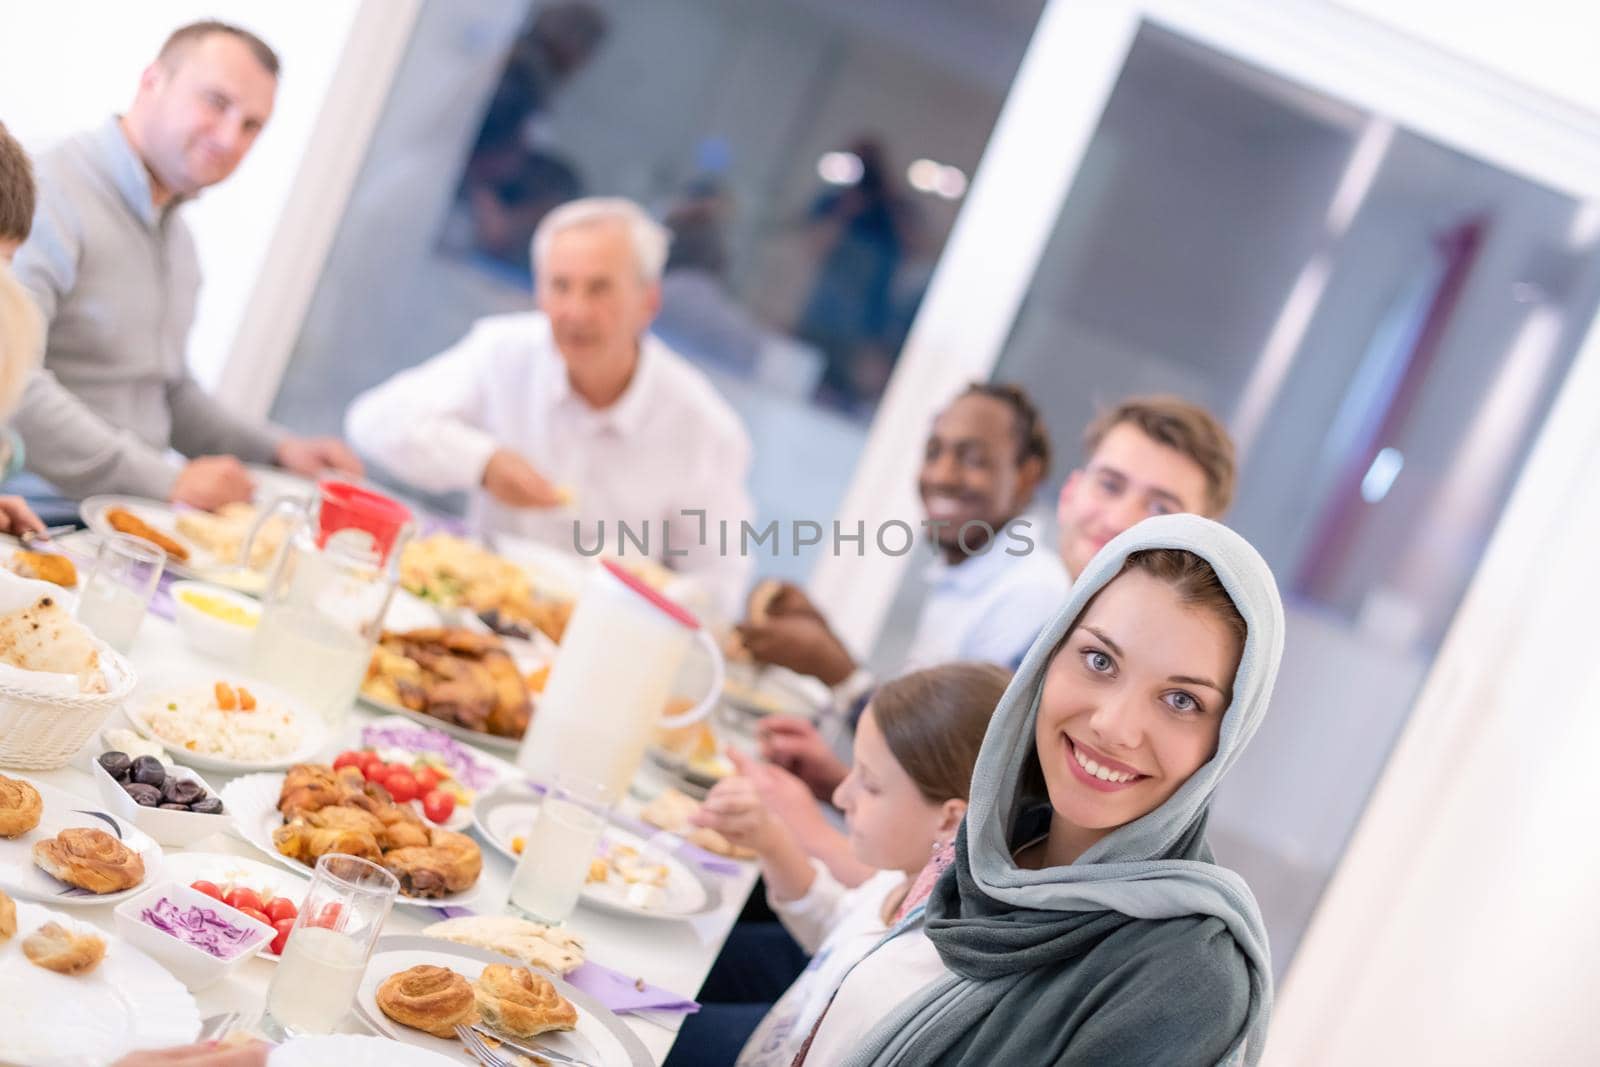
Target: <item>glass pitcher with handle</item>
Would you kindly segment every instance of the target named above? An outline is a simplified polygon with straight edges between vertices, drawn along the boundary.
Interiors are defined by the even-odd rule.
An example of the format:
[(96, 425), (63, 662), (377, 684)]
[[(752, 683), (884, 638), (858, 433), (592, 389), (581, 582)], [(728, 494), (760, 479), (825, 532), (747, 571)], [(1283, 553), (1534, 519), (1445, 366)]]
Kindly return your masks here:
[[(530, 726), (518, 751), (518, 764), (537, 781), (550, 782), (558, 769), (579, 773), (610, 788), (615, 797), (625, 793), (657, 728), (689, 726), (707, 716), (721, 696), (724, 672), (720, 648), (694, 616), (612, 561), (602, 561), (586, 582), (569, 621)], [(712, 663), (709, 691), (699, 703), (678, 715), (661, 715), (685, 658), (698, 643)]]
[(398, 583), (398, 560), (415, 527), (408, 509), (387, 497), (344, 482), (320, 482), (311, 500), (280, 497), (260, 516), (246, 544), (246, 559), (257, 532), (277, 515), (288, 514), (291, 526), (262, 597), (262, 612), (252, 647), (251, 673), (305, 702), (334, 727), (346, 716), (362, 683), (389, 604)]

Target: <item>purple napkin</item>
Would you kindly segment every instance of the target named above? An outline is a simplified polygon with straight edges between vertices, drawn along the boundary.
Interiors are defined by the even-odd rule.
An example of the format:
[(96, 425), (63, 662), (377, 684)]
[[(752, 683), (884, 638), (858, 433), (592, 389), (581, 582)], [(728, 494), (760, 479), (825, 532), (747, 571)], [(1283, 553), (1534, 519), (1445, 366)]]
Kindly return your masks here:
[(616, 1014), (641, 1011), (663, 1011), (689, 1014), (699, 1011), (700, 1004), (677, 993), (646, 983), (641, 991), (635, 979), (591, 961), (587, 961), (564, 977), (567, 982), (593, 997)]
[[(676, 835), (671, 835), (679, 842), (675, 850), (679, 858), (693, 863), (708, 872), (726, 875), (738, 875), (743, 869), (739, 862), (708, 851)], [(664, 832), (659, 828), (613, 811), (607, 816), (612, 823), (647, 840)], [(531, 779), (524, 779), (524, 785), (537, 795), (542, 796), (547, 792), (547, 786)]]
[(478, 914), (475, 910), (462, 906), (434, 906), (430, 909), (438, 914), (441, 918), (448, 919), (473, 916)]

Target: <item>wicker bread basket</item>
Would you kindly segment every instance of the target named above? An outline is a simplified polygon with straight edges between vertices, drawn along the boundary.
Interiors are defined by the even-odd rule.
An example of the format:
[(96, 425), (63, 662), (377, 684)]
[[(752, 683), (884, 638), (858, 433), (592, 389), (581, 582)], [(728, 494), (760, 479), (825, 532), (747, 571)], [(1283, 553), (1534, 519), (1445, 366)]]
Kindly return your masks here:
[(109, 715), (129, 697), (137, 681), (135, 673), (126, 660), (103, 642), (97, 642), (101, 670), (107, 683), (108, 692), (67, 696), (44, 695), (0, 681), (0, 767), (41, 770), (51, 770), (66, 765), (74, 754), (91, 738)]

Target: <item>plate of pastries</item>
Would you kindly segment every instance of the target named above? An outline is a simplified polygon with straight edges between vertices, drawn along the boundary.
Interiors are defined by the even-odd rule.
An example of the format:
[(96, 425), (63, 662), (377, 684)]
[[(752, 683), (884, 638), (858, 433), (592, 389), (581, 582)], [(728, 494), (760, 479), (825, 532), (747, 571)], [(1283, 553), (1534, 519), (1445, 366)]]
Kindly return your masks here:
[(200, 1028), (199, 1014), (191, 994), (163, 967), (120, 938), (35, 903), (14, 899), (0, 890), (0, 1056), (15, 1067), (78, 1067), (86, 1063), (106, 1063), (132, 1050), (169, 1047), (193, 1041)]
[(375, 650), (360, 692), (362, 701), (382, 711), (401, 714), (465, 740), (493, 749), (515, 752), (531, 718), (534, 707), (528, 679), (498, 636), (460, 627), (431, 627), (401, 632), (384, 631)]
[(283, 774), (255, 774), (238, 778), (223, 788), (222, 797), (241, 835), (263, 852), (297, 872), (306, 873), (324, 853), (352, 854), (383, 866), (397, 878), (400, 888), (397, 903), (419, 906), (456, 906), (470, 903), (481, 890), (482, 855), (480, 846), (466, 835), (430, 824), (408, 804), (397, 803), (381, 784), (365, 779), (359, 767), (299, 764)]
[(378, 1034), (460, 1060), (465, 1051), (455, 1027), (473, 1027), (508, 1060), (544, 1049), (600, 1067), (643, 1067), (654, 1062), (644, 1045), (612, 1011), (555, 975), (483, 949), (417, 936), (389, 936), (380, 938), (369, 961), (356, 1000), (356, 1015)]
[[(116, 532), (142, 539), (162, 549), (168, 557), (168, 569), (179, 575), (213, 581), (252, 593), (264, 588), (269, 571), (293, 525), (289, 515), (273, 515), (261, 528), (253, 543), (248, 543), (250, 533), (262, 514), (255, 504), (236, 501), (211, 512), (174, 506), (164, 501), (113, 495), (96, 495), (85, 500), (79, 510), (90, 529), (101, 534)], [(248, 547), (249, 560), (244, 559)]]
[(81, 906), (117, 903), (132, 896), (150, 883), (161, 863), (161, 848), (151, 837), (91, 800), (85, 800), (40, 782), (0, 774), (0, 888), (13, 895), (58, 906)]

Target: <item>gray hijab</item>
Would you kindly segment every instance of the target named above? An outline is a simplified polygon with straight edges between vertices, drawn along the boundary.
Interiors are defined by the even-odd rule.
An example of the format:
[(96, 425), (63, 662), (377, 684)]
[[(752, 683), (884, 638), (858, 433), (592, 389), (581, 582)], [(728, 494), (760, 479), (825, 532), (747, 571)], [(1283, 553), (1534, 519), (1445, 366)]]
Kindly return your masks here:
[[(950, 972), (911, 996), (867, 1035), (847, 1064), (874, 1067), (893, 1063), (1042, 1062), (1047, 1055), (1070, 1063), (1084, 1058), (1083, 1041), (1062, 1053), (1063, 1030), (1116, 1026), (1121, 1032), (1102, 1035), (1120, 1062), (1178, 1062), (1161, 1056), (1161, 1048), (1199, 1047), (1181, 1027), (1163, 1033), (1160, 1026), (1115, 1024), (1115, 1009), (1089, 1019), (1080, 1012), (1084, 1001), (1103, 999), (1107, 974), (1082, 961), (1162, 960), (1183, 925), (1212, 920), (1210, 941), (1232, 966), (1201, 966), (1186, 977), (1157, 962), (1149, 974), (1168, 998), (1201, 997), (1194, 1010), (1204, 1015), (1214, 1004), (1217, 976), (1238, 973), (1241, 954), (1249, 977), (1236, 992), (1238, 1031), (1214, 1035), (1216, 1063), (1255, 1063), (1262, 1050), (1272, 994), (1268, 939), (1251, 891), (1238, 875), (1213, 863), (1203, 836), (1210, 796), (1259, 726), (1271, 694), (1282, 651), (1284, 621), (1275, 581), (1261, 556), (1237, 534), (1215, 522), (1185, 514), (1147, 519), (1104, 546), (1078, 578), (1067, 602), (1030, 648), (994, 715), (975, 768), (970, 805), (957, 846), (957, 863), (940, 881), (927, 909), (927, 931)], [(1112, 832), (1070, 865), (1034, 871), (1017, 867), (1012, 858), (1019, 821), (1032, 817), (1022, 792), (1024, 768), (1035, 748), (1034, 731), (1042, 683), (1053, 654), (1095, 593), (1119, 574), (1130, 553), (1151, 549), (1186, 549), (1210, 563), (1247, 623), (1247, 635), (1215, 755), (1157, 809)], [(1130, 989), (1150, 988), (1141, 978)]]

